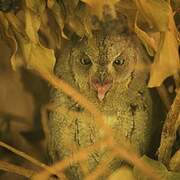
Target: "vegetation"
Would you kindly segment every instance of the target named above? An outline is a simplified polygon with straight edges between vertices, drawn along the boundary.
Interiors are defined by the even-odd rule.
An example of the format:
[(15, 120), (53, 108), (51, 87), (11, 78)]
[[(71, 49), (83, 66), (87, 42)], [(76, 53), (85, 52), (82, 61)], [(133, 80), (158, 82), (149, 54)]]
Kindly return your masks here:
[[(1, 46), (0, 71), (3, 77), (0, 80), (1, 86), (5, 88), (0, 89), (0, 138), (0, 148), (0, 169), (4, 171), (11, 172), (33, 179), (46, 179), (50, 174), (54, 174), (63, 179), (66, 179), (62, 171), (68, 166), (70, 162), (81, 161), (87, 157), (88, 153), (103, 146), (112, 147), (112, 156), (120, 156), (134, 165), (133, 173), (126, 169), (120, 169), (119, 172), (115, 172), (110, 179), (133, 179), (132, 174), (140, 180), (151, 179), (180, 179), (180, 156), (178, 136), (180, 123), (180, 61), (179, 54), (180, 36), (179, 32), (180, 26), (180, 0), (87, 0), (0, 0), (0, 48)], [(157, 161), (151, 159), (147, 157), (140, 158), (135, 154), (123, 146), (114, 148), (110, 130), (103, 120), (103, 116), (94, 106), (67, 84), (53, 74), (53, 71), (57, 56), (63, 46), (63, 42), (69, 39), (72, 33), (76, 33), (79, 37), (91, 36), (94, 29), (92, 18), (96, 17), (101, 21), (106, 21), (105, 17), (107, 6), (109, 15), (115, 19), (119, 14), (127, 16), (129, 28), (134, 31), (142, 42), (152, 60), (149, 64), (150, 78), (148, 84), (148, 88), (156, 87), (167, 111), (167, 116), (163, 126), (160, 146), (158, 150), (158, 157)], [(62, 90), (66, 93), (95, 116), (98, 123), (106, 132), (106, 140), (82, 150), (75, 155), (52, 166), (46, 165), (39, 161), (47, 162), (45, 156), (46, 137), (48, 137), (48, 129), (46, 123), (47, 119), (45, 110), (54, 110), (54, 107), (48, 106), (44, 106), (47, 102), (48, 87), (37, 76), (37, 74), (55, 88)], [(36, 129), (37, 123), (33, 123), (40, 107), (42, 110), (41, 116), (44, 135), (35, 140), (30, 137), (38, 138), (34, 134)], [(95, 178), (107, 169), (104, 161), (88, 178)], [(32, 165), (28, 164), (17, 157), (20, 156), (32, 163)], [(28, 91), (22, 86), (25, 80), (30, 90)], [(2, 141), (8, 142), (17, 148), (15, 149), (9, 146)], [(37, 79), (33, 82), (27, 81), (28, 77)], [(3, 93), (5, 90), (5, 94), (9, 100), (3, 99)], [(28, 152), (29, 156), (25, 154), (17, 149), (22, 149), (23, 151)], [(0, 177), (5, 178), (4, 173), (0, 173)], [(9, 151), (13, 152), (17, 155), (14, 157)], [(12, 67), (16, 72), (10, 71)], [(67, 110), (60, 109), (63, 113)], [(46, 86), (47, 90), (42, 89)], [(43, 153), (39, 152), (40, 148)], [(11, 61), (11, 68), (9, 65)]]

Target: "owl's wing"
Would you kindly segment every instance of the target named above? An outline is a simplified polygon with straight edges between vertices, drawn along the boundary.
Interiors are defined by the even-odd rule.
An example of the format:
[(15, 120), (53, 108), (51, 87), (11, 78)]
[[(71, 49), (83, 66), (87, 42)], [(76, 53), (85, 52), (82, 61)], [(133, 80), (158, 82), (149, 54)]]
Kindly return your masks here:
[[(76, 133), (76, 121), (77, 121), (76, 117), (71, 114), (70, 112), (72, 112), (70, 106), (74, 106), (72, 101), (65, 95), (61, 92), (56, 91), (54, 94), (55, 98), (53, 104), (57, 106), (60, 110), (58, 111), (52, 111), (49, 115), (49, 123), (48, 121), (49, 126), (50, 136), (49, 134), (48, 148), (49, 155), (51, 159), (52, 163), (66, 158), (71, 156), (73, 153), (77, 152), (76, 139), (75, 135)], [(70, 166), (66, 172), (67, 177), (70, 179), (74, 178), (79, 180), (82, 175), (78, 164), (73, 164), (73, 166)], [(64, 109), (65, 107), (65, 111), (63, 111)]]

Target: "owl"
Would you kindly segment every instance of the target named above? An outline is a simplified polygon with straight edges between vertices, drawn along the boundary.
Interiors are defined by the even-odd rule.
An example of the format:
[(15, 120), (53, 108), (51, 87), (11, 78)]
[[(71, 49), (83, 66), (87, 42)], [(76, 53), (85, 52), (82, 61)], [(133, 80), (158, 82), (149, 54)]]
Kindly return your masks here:
[[(114, 139), (120, 147), (122, 139), (130, 143), (136, 152), (142, 155), (148, 151), (153, 130), (152, 105), (152, 99), (149, 91), (147, 87), (147, 83), (148, 75), (144, 67), (146, 67), (144, 51), (139, 42), (135, 34), (117, 26), (108, 28), (106, 26), (100, 29), (94, 30), (91, 37), (85, 37), (81, 39), (74, 37), (64, 46), (55, 67), (55, 74), (74, 88), (81, 94), (87, 98), (104, 116), (106, 122), (112, 130)], [(94, 120), (94, 116), (76, 102), (73, 99), (62, 92), (54, 89), (51, 95), (51, 100), (56, 106), (65, 108), (71, 112), (79, 113), (79, 116), (73, 116), (69, 114), (62, 114), (59, 112), (51, 112), (49, 119), (50, 138), (48, 147), (50, 156), (54, 162), (63, 159), (80, 150), (99, 141), (102, 137), (102, 131), (97, 125)], [(82, 164), (78, 163), (69, 167), (66, 172), (69, 179), (83, 179), (86, 175), (94, 170), (102, 160), (112, 156), (106, 150), (102, 149), (91, 153), (86, 161)], [(121, 166), (122, 160), (114, 160), (109, 166), (110, 172)]]

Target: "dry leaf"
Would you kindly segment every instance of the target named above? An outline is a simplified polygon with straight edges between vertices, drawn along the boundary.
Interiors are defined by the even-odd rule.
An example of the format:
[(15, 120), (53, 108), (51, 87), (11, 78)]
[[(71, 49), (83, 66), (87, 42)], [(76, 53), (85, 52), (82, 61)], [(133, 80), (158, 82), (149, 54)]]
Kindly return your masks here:
[[(150, 56), (153, 56), (155, 51), (157, 51), (157, 44), (153, 38), (144, 31), (140, 29), (137, 25), (137, 17), (135, 21), (134, 29), (137, 35), (144, 45), (147, 51)], [(138, 15), (137, 13), (137, 15), (136, 18)]]
[(167, 79), (167, 77), (177, 73), (177, 72), (180, 68), (180, 63), (178, 49), (178, 45), (177, 40), (172, 32), (168, 31), (166, 32), (162, 32), (161, 35), (160, 41), (157, 53), (156, 54), (154, 59), (154, 63), (152, 65), (150, 73), (151, 75), (148, 85), (149, 87), (160, 86), (166, 77)]
[(15, 70), (20, 67), (24, 65), (22, 58), (19, 58), (18, 46), (15, 38), (11, 30), (11, 26), (10, 28), (9, 25), (8, 21), (4, 15), (4, 14), (0, 12), (0, 24), (1, 30), (2, 32), (0, 33), (4, 35), (4, 39), (6, 40), (8, 44), (11, 48), (11, 55), (12, 53), (11, 58), (11, 64), (13, 69)]
[(173, 17), (173, 13), (171, 8), (168, 2), (163, 0), (135, 0), (138, 9), (144, 16), (151, 26), (161, 33), (160, 38), (160, 39), (158, 43), (158, 47), (156, 48), (156, 44), (151, 41), (145, 32), (141, 31), (135, 24), (135, 29), (137, 33), (141, 40), (152, 47), (153, 47), (155, 51), (157, 49), (157, 51), (154, 58), (154, 61), (151, 67), (150, 75), (150, 79), (148, 85), (150, 87), (160, 86), (163, 81), (169, 76), (176, 74), (178, 72), (180, 68), (180, 64), (178, 48), (177, 32)]
[[(41, 17), (45, 7), (45, 1), (39, 1), (40, 2), (36, 4), (36, 3), (33, 4), (32, 2), (37, 2), (37, 1), (33, 1), (29, 2), (29, 0), (26, 0), (27, 6), (31, 6), (31, 9), (36, 11), (31, 11), (27, 8), (25, 11), (25, 18), (26, 16), (25, 22), (26, 26), (25, 30), (30, 40), (30, 42), (25, 46), (24, 47), (24, 53), (26, 57), (27, 65), (30, 68), (38, 70), (47, 70), (51, 72), (53, 72), (54, 62), (55, 64), (55, 59), (53, 50), (48, 49), (42, 46), (39, 42), (38, 30), (39, 30), (41, 22), (39, 21), (41, 20), (40, 17)], [(34, 13), (35, 12), (36, 12), (36, 14)]]
[(57, 1), (53, 0), (52, 0), (48, 3), (50, 3), (48, 7), (51, 9), (52, 14), (53, 14), (56, 21), (59, 26), (59, 28), (61, 31), (61, 36), (66, 39), (68, 39), (66, 35), (64, 33), (65, 17), (65, 9), (64, 9), (62, 4), (58, 4)]
[(26, 9), (25, 12), (25, 20), (26, 24), (25, 27), (25, 31), (28, 36), (31, 42), (32, 41), (34, 43), (38, 43), (39, 39), (38, 35), (37, 33), (40, 27), (40, 20), (33, 12), (28, 9)]
[(48, 49), (44, 47), (39, 43), (32, 43), (27, 41), (23, 39), (23, 37), (17, 34), (16, 36), (17, 36), (19, 46), (21, 49), (22, 55), (24, 58), (26, 62), (28, 68), (38, 70), (36, 71), (40, 71), (47, 72), (47, 71), (52, 73), (54, 68), (55, 62), (55, 58), (54, 51), (50, 49)]
[(42, 16), (40, 30), (40, 37), (42, 42), (41, 42), (44, 46), (49, 48), (52, 49), (60, 49), (62, 44), (62, 40), (61, 31), (59, 28), (59, 26), (54, 18), (52, 13), (48, 13), (48, 12), (49, 11), (45, 10)]
[[(38, 8), (32, 5), (31, 7), (30, 1), (26, 0), (27, 6), (32, 8), (26, 8), (25, 11), (25, 22), (20, 21), (15, 15), (11, 13), (6, 15), (7, 18), (9, 23), (12, 26), (14, 35), (15, 35), (18, 46), (18, 52), (20, 53), (15, 55), (13, 61), (12, 61), (15, 67), (17, 58), (23, 58), (27, 66), (27, 67), (38, 70), (42, 71), (46, 71), (53, 72), (53, 70), (55, 62), (54, 51), (46, 48), (41, 45), (39, 41), (38, 35), (38, 31), (40, 26), (40, 17), (39, 17), (43, 11), (42, 5)], [(38, 12), (37, 11), (39, 12), (35, 15), (34, 12)], [(33, 11), (29, 10), (33, 9)]]
[(39, 44), (30, 44), (29, 47), (29, 57), (28, 62), (27, 64), (29, 68), (38, 70), (39, 71), (47, 71), (53, 73), (53, 71), (56, 59), (55, 60), (54, 50), (48, 49)]
[(169, 27), (169, 16), (171, 12), (171, 9), (168, 3), (169, 2), (167, 2), (163, 0), (134, 0), (136, 3), (138, 9), (140, 13), (142, 13), (146, 19), (149, 24), (149, 25), (154, 27), (159, 31), (167, 31)]

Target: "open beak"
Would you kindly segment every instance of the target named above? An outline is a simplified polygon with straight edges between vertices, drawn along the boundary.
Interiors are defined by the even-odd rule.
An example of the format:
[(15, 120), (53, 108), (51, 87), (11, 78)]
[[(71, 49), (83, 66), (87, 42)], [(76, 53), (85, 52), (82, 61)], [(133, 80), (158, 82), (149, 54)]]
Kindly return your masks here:
[(103, 100), (106, 94), (112, 85), (112, 80), (105, 80), (103, 83), (98, 81), (99, 80), (92, 80), (92, 82), (91, 82), (93, 87), (97, 92), (98, 99), (101, 101)]

